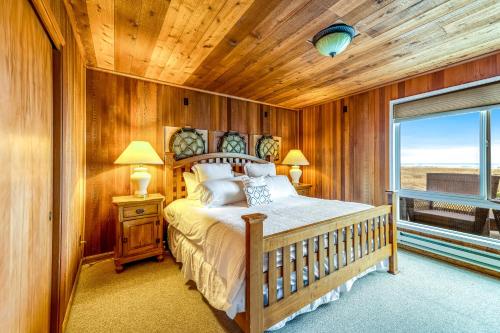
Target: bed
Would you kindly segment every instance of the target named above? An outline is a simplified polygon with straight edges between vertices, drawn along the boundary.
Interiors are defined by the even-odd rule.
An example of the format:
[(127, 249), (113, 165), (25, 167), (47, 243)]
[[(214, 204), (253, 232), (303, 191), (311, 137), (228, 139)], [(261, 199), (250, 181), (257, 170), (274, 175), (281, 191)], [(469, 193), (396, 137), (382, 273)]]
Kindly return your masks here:
[[(198, 163), (230, 163), (235, 172), (242, 172), (245, 163), (269, 163), (249, 155), (226, 153), (205, 154), (177, 161), (171, 153), (165, 153), (165, 183), (167, 207), (164, 214), (169, 223), (168, 238), (172, 253), (182, 264), (184, 276), (196, 282), (198, 288), (213, 307), (225, 311), (246, 332), (260, 332), (281, 327), (288, 320), (301, 313), (309, 311), (322, 304), (338, 298), (341, 289), (349, 289), (355, 279), (376, 269), (386, 269), (392, 274), (397, 274), (396, 226), (392, 219), (394, 204), (375, 207), (361, 204), (296, 196), (264, 206), (247, 208), (244, 202), (218, 208), (206, 208), (186, 198), (186, 189), (182, 174)], [(390, 198), (394, 203), (398, 202), (393, 193)], [(383, 264), (388, 260), (388, 268)]]

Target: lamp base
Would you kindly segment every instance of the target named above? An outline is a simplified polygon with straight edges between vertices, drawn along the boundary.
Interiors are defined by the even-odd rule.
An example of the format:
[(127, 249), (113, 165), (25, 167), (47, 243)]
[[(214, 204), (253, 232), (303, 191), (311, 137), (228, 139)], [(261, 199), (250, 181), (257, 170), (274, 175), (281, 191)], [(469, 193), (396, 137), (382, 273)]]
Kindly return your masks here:
[(292, 166), (290, 170), (290, 176), (292, 179), (292, 183), (295, 184), (299, 184), (299, 181), (302, 174), (302, 171), (299, 166)]
[(148, 169), (146, 167), (140, 166), (135, 168), (134, 167), (134, 171), (131, 175), (131, 180), (134, 185), (135, 190), (134, 194), (135, 196), (144, 198), (147, 197), (147, 188), (151, 179), (151, 175), (148, 173)]

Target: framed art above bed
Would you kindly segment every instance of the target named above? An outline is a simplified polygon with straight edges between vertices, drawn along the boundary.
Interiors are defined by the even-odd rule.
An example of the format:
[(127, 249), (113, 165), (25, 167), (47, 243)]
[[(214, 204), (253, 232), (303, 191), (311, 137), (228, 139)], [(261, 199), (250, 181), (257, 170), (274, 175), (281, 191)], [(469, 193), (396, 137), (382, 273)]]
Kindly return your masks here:
[(212, 153), (218, 152), (223, 153), (227, 153), (248, 154), (248, 135), (246, 134), (235, 131), (209, 131), (209, 152)]
[(282, 146), (281, 137), (269, 135), (252, 135), (250, 145), (250, 154), (264, 160), (269, 160), (275, 163), (280, 163), (282, 159), (281, 148)]
[(190, 127), (176, 127), (164, 126), (164, 145), (165, 151), (174, 153), (174, 159), (179, 160), (193, 156), (204, 154), (208, 152), (208, 130), (195, 129)]
[(280, 163), (282, 159), (282, 142), (281, 137), (269, 135), (260, 135), (256, 134), (250, 135), (233, 131), (211, 131), (186, 127), (178, 127), (164, 126), (164, 152), (173, 153), (174, 160), (180, 160), (203, 154), (212, 153), (230, 153), (248, 155), (254, 156), (261, 160), (269, 161), (275, 163)]

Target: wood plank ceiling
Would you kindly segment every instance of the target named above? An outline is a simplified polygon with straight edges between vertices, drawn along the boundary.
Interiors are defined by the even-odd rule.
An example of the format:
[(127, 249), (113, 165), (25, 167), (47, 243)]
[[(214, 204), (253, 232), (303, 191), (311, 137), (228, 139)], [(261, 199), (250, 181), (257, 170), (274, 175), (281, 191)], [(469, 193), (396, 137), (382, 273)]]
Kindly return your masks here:
[[(298, 108), (330, 100), (500, 50), (500, 0), (230, 0), (63, 0), (69, 3), (74, 12), (89, 66), (236, 96), (288, 107)], [(345, 52), (333, 59), (321, 56), (308, 41), (316, 32), (336, 22), (343, 22), (355, 26), (359, 34)]]

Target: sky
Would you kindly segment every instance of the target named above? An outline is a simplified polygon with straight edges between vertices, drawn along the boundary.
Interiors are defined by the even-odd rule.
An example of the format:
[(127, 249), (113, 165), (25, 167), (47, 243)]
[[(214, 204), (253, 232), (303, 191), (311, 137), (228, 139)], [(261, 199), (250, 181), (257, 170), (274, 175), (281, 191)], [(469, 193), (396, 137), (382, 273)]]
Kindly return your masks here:
[[(403, 165), (408, 164), (423, 164), (427, 165), (440, 164), (454, 164), (467, 165), (474, 164), (479, 165), (479, 127), (480, 117), (479, 112), (465, 114), (408, 121), (401, 123), (401, 162)], [(492, 165), (500, 165), (500, 109), (492, 110), (491, 123), (492, 159)]]

